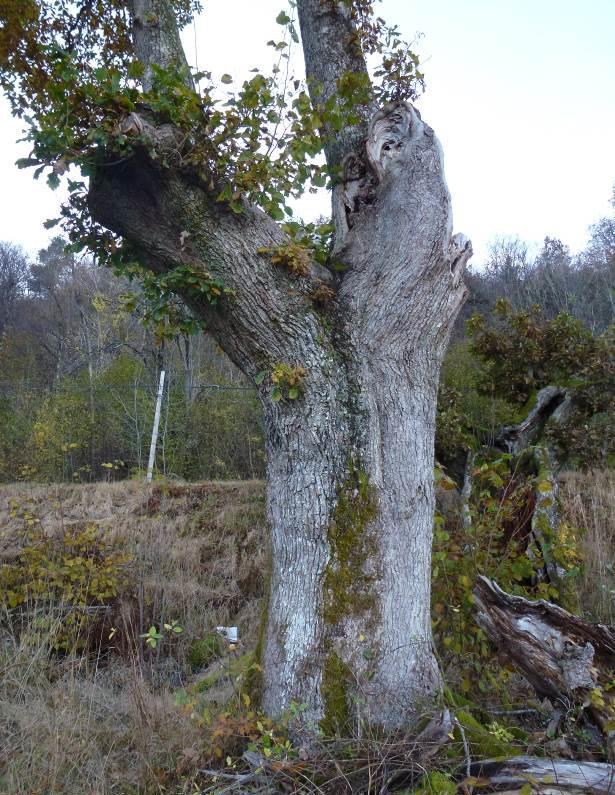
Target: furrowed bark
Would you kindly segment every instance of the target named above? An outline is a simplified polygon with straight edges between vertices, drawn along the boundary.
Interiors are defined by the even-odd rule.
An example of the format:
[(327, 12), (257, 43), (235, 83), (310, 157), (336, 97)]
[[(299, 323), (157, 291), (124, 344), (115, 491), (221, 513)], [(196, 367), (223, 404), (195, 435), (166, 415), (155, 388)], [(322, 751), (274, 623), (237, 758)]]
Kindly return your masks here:
[[(308, 275), (296, 278), (258, 251), (287, 240), (273, 220), (249, 205), (238, 215), (217, 200), (207, 184), (170, 156), (171, 166), (164, 168), (142, 149), (126, 162), (100, 169), (90, 188), (89, 203), (93, 218), (124, 237), (145, 266), (160, 274), (184, 264), (222, 281), (232, 292), (213, 306), (180, 291), (230, 357), (250, 378), (281, 363), (305, 368), (305, 382), (299, 399), (272, 402), (267, 378), (259, 387), (266, 428), (272, 571), (266, 626), (262, 640), (263, 706), (270, 715), (278, 715), (295, 702), (305, 705), (301, 716), (306, 726), (319, 724), (327, 731), (351, 731), (361, 720), (389, 728), (403, 726), (434, 698), (441, 684), (430, 637), (430, 562), (434, 503), (433, 452), (437, 390), (440, 365), (455, 317), (466, 295), (461, 277), (472, 248), (463, 236), (451, 237), (451, 213), (438, 140), (413, 107), (397, 102), (378, 111), (367, 125), (344, 135), (327, 152), (332, 162), (358, 140), (362, 152), (357, 156), (370, 190), (358, 193), (346, 182), (338, 216), (337, 257), (346, 270), (336, 276), (313, 265)], [(328, 3), (303, 1), (299, 6), (307, 60), (326, 54), (305, 40), (326, 25), (352, 30), (340, 8), (327, 11)], [(157, 126), (144, 109), (124, 125), (171, 155), (181, 153), (182, 141), (168, 125)], [(321, 39), (332, 48), (328, 57), (338, 70), (359, 56), (329, 33)], [(311, 293), (325, 280), (335, 292), (326, 306), (315, 306)], [(324, 75), (330, 91), (333, 77)]]

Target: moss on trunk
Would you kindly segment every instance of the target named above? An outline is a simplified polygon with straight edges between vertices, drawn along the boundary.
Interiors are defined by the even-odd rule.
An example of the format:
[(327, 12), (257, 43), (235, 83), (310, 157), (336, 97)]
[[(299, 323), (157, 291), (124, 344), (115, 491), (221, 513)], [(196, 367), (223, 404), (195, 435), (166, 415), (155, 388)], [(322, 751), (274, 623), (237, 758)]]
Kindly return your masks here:
[(369, 525), (377, 516), (377, 502), (367, 475), (351, 462), (348, 469), (348, 476), (340, 491), (328, 534), (331, 556), (324, 579), (324, 619), (327, 624), (335, 625), (347, 617), (370, 611), (375, 607), (375, 599), (372, 589), (374, 574), (365, 571), (365, 563), (376, 553), (376, 541), (369, 532)]

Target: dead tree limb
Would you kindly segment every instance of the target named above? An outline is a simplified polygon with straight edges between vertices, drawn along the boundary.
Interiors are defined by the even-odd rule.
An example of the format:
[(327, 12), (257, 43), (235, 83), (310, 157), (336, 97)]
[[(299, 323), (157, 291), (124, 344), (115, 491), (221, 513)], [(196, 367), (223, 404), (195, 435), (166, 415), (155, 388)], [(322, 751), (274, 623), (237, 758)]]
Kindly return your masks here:
[(501, 654), (513, 662), (540, 695), (567, 709), (577, 706), (584, 707), (604, 734), (610, 759), (615, 758), (615, 695), (613, 687), (615, 672), (615, 628), (588, 622), (547, 601), (531, 601), (522, 597), (507, 594), (493, 581), (481, 575), (474, 589), (477, 622)]
[(540, 437), (546, 423), (567, 398), (567, 391), (562, 388), (548, 385), (537, 393), (535, 404), (524, 420), (517, 425), (505, 426), (495, 441), (495, 445), (509, 453), (516, 455), (535, 443)]
[(615, 791), (615, 766), (610, 764), (567, 760), (554, 760), (543, 758), (520, 756), (503, 761), (489, 760), (475, 763), (472, 767), (472, 776), (484, 786), (489, 786), (488, 790), (483, 789), (479, 791), (497, 790), (502, 795), (509, 793), (518, 793), (521, 788), (529, 784), (533, 793), (577, 795), (612, 795)]

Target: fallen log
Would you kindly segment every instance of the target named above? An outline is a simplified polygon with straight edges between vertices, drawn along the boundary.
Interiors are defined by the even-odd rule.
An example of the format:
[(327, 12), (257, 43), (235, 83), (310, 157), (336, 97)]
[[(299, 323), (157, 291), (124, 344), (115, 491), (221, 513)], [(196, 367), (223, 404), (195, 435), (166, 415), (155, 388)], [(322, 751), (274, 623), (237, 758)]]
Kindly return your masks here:
[(560, 607), (544, 600), (533, 601), (506, 593), (493, 581), (481, 575), (474, 589), (474, 596), (477, 622), (497, 648), (500, 655), (509, 659), (525, 677), (540, 696), (549, 698), (557, 709), (567, 710), (576, 706), (584, 707), (604, 734), (609, 760), (615, 760), (615, 628), (585, 621)]
[(470, 776), (466, 781), (467, 785), (474, 784), (478, 787), (480, 792), (494, 790), (500, 793), (517, 793), (529, 785), (531, 792), (546, 795), (556, 795), (560, 793), (568, 795), (612, 795), (615, 791), (615, 766), (611, 764), (521, 756), (502, 761), (489, 760), (473, 763)]

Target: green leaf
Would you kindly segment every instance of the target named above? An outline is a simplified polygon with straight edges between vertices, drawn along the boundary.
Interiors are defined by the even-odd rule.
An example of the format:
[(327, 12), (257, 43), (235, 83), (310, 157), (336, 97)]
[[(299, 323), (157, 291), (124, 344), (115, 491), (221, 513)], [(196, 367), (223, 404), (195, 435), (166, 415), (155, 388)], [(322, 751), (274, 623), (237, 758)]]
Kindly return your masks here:
[(283, 397), (282, 392), (279, 387), (274, 387), (274, 388), (271, 393), (271, 397), (274, 402), (279, 402), (282, 398)]
[(287, 25), (291, 20), (289, 16), (287, 15), (285, 11), (281, 11), (276, 18), (276, 23), (282, 25)]
[(294, 400), (298, 398), (300, 393), (298, 387), (291, 387), (288, 392), (288, 395), (289, 399)]
[(229, 84), (233, 82), (233, 78), (230, 74), (224, 73), (221, 78), (221, 82), (224, 84)]
[(142, 77), (144, 73), (145, 68), (142, 62), (138, 61), (133, 61), (128, 65), (127, 69), (127, 73), (128, 77), (134, 79), (138, 79)]
[(40, 161), (36, 159), (32, 158), (19, 158), (15, 163), (18, 169), (22, 169), (30, 167), (36, 165), (38, 165)]
[(263, 371), (258, 372), (254, 379), (255, 384), (258, 385), (262, 384), (267, 375), (267, 371), (265, 370), (261, 370)]

